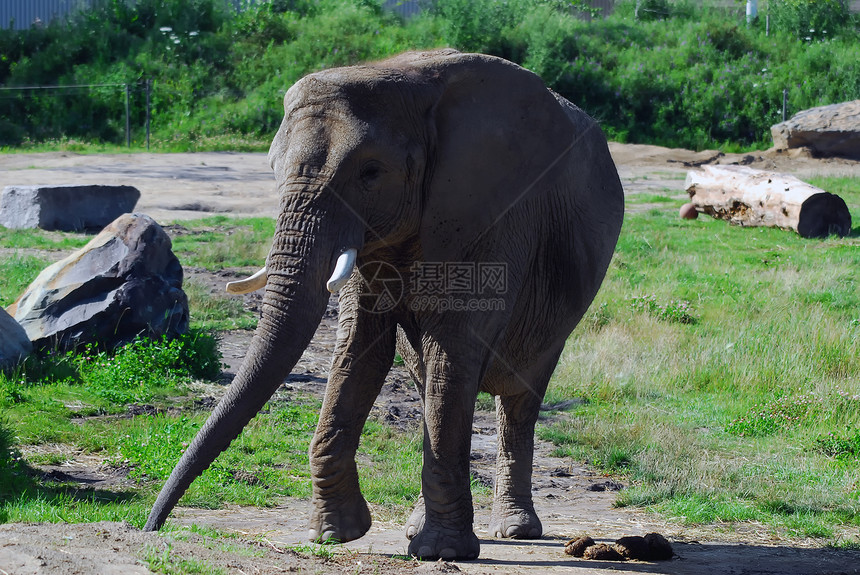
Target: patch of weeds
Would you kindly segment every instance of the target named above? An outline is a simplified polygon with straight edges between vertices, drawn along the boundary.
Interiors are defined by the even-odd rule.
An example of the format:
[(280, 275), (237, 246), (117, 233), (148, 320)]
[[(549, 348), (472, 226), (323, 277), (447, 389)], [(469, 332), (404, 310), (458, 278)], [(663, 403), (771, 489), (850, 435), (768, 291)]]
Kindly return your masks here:
[(749, 410), (748, 414), (734, 420), (726, 426), (726, 432), (732, 435), (743, 437), (760, 437), (770, 435), (787, 428), (796, 426), (819, 409), (820, 400), (811, 395), (803, 395), (793, 397), (787, 396), (781, 397), (764, 404), (756, 404)]
[(144, 555), (144, 560), (147, 564), (150, 570), (167, 575), (226, 575), (225, 571), (206, 562), (193, 559), (184, 559), (176, 555), (173, 551), (173, 546), (169, 543), (165, 543), (163, 549), (159, 550), (151, 546), (147, 546)]
[(841, 539), (835, 542), (828, 543), (827, 547), (835, 549), (847, 550), (852, 551), (860, 551), (860, 539), (854, 538), (855, 539), (847, 540)]
[(335, 556), (337, 547), (341, 543), (335, 540), (330, 539), (322, 542), (313, 542), (306, 544), (291, 546), (289, 549), (299, 554), (324, 559), (331, 559)]
[(660, 303), (654, 295), (645, 295), (631, 298), (631, 307), (634, 311), (646, 313), (660, 320), (672, 323), (689, 324), (697, 324), (698, 318), (692, 307), (691, 302), (684, 300), (671, 300), (666, 303)]
[(623, 447), (614, 446), (607, 448), (599, 448), (592, 451), (591, 456), (587, 462), (607, 474), (616, 474), (625, 472), (633, 463), (634, 459), (634, 455)]
[(860, 428), (848, 426), (843, 434), (830, 433), (826, 436), (820, 437), (816, 440), (814, 450), (834, 459), (840, 462), (849, 463), (860, 463)]
[(496, 409), (495, 398), (494, 396), (488, 393), (484, 392), (479, 392), (477, 397), (476, 404), (476, 410), (480, 411), (484, 411), (495, 412)]
[(608, 302), (602, 302), (597, 306), (589, 310), (582, 322), (592, 331), (598, 331), (610, 324), (613, 319), (613, 314), (609, 309)]
[(113, 353), (98, 350), (94, 344), (88, 344), (74, 356), (83, 385), (99, 396), (113, 403), (124, 404), (150, 401), (158, 388), (177, 387), (191, 378), (216, 379), (220, 371), (220, 355), (217, 348), (217, 340), (212, 336), (198, 332), (191, 332), (174, 339), (163, 337), (159, 339), (138, 338)]

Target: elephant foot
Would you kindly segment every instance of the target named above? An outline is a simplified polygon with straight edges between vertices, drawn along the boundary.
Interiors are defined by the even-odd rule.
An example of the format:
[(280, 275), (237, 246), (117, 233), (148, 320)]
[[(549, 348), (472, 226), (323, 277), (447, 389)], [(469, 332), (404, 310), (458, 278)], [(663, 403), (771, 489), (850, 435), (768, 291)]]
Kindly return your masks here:
[(541, 537), (543, 531), (541, 522), (532, 505), (525, 508), (512, 508), (500, 509), (494, 508), (488, 529), (489, 534), (497, 538), (528, 539), (537, 539)]
[(411, 540), (420, 532), (424, 525), (425, 519), (425, 511), (423, 495), (416, 501), (413, 511), (406, 523), (406, 535), (407, 539)]
[(343, 543), (360, 538), (368, 531), (372, 523), (371, 515), (365, 499), (360, 494), (355, 498), (348, 500), (314, 501), (311, 515), (308, 535), (311, 541), (320, 542), (330, 541)]
[(409, 554), (421, 560), (472, 560), (478, 558), (480, 546), (478, 539), (470, 527), (466, 530), (448, 529), (439, 526), (427, 524), (425, 519), (425, 524), (411, 539), (408, 549)]

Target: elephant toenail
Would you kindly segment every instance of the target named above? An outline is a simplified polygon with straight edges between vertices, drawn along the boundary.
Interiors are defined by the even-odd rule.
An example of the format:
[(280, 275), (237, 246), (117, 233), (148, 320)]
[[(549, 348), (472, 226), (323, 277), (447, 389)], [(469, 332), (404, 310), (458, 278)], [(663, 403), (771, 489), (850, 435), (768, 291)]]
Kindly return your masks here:
[(455, 559), (457, 554), (455, 550), (451, 548), (445, 548), (440, 551), (439, 557), (444, 560), (448, 560)]
[(418, 551), (418, 557), (421, 558), (430, 557), (434, 555), (433, 549), (429, 546), (422, 546)]

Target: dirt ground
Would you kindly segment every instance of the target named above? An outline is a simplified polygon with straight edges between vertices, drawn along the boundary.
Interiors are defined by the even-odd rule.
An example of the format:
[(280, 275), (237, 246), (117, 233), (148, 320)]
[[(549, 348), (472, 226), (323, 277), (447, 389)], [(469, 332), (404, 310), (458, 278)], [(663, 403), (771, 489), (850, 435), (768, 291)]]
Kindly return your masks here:
[[(271, 510), (233, 506), (218, 510), (178, 508), (173, 515), (174, 524), (212, 527), (239, 535), (225, 545), (199, 534), (165, 535), (143, 533), (128, 525), (115, 523), (79, 524), (0, 524), (0, 574), (148, 573), (143, 557), (172, 557), (200, 561), (229, 573), (507, 573), (641, 573), (706, 575), (717, 574), (860, 574), (860, 552), (820, 548), (815, 540), (785, 539), (756, 524), (692, 528), (671, 523), (638, 509), (616, 508), (612, 505), (622, 485), (580, 463), (550, 456), (551, 446), (538, 441), (535, 463), (534, 491), (536, 507), (544, 522), (545, 534), (540, 541), (518, 542), (492, 539), (485, 531), (489, 515), (488, 501), (478, 501), (475, 530), (481, 540), (481, 556), (477, 561), (449, 563), (420, 563), (403, 558), (408, 544), (401, 526), (389, 520), (383, 510), (374, 510), (375, 525), (363, 539), (341, 546), (332, 559), (296, 553), (289, 548), (306, 544), (308, 501), (287, 499)], [(79, 155), (69, 153), (0, 155), (0, 185), (59, 184), (122, 184), (135, 186), (143, 193), (136, 209), (166, 225), (173, 221), (219, 214), (239, 216), (275, 216), (277, 208), (275, 183), (264, 154), (234, 153)], [(737, 163), (804, 176), (837, 175), (860, 177), (860, 162), (834, 159), (819, 160), (801, 152), (722, 155), (714, 151), (694, 152), (648, 146), (611, 144), (611, 148), (627, 194), (672, 190), (682, 199), (685, 172), (702, 163)], [(663, 533), (672, 543), (676, 555), (671, 561), (614, 563), (576, 559), (563, 554), (564, 541), (586, 532), (600, 542), (611, 542), (624, 535), (641, 535), (653, 531)], [(280, 393), (323, 393), (336, 327), (337, 301), (333, 298), (316, 336)], [(373, 414), (393, 426), (417, 426), (421, 416), (418, 395), (403, 369), (392, 369)], [(43, 469), (51, 477), (107, 489), (123, 484), (123, 477), (101, 467), (98, 459), (81, 455), (61, 466)], [(495, 451), (494, 414), (479, 410), (473, 428), (473, 475), (491, 486)], [(222, 383), (228, 384), (244, 356), (251, 334), (239, 331), (223, 334), (221, 346), (226, 366)], [(187, 268), (186, 274), (221, 295), (224, 283), (247, 270), (226, 270), (217, 274)], [(219, 389), (205, 389), (200, 392), (204, 404), (214, 404)], [(248, 294), (244, 304), (252, 309), (259, 304), (259, 294)]]

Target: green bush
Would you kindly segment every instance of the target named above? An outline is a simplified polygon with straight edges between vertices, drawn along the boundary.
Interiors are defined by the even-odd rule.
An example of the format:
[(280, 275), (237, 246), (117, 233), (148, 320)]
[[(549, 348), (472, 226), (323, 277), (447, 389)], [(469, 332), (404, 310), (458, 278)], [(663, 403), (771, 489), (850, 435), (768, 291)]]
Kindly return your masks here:
[(842, 0), (769, 0), (769, 13), (774, 29), (786, 32), (807, 41), (832, 37), (842, 30), (850, 20), (846, 2)]
[(220, 354), (217, 349), (217, 341), (211, 336), (193, 332), (174, 339), (164, 337), (157, 339), (139, 338), (112, 353), (97, 350), (95, 346), (87, 345), (75, 355), (79, 376), (83, 385), (99, 396), (113, 403), (121, 404), (150, 401), (155, 389), (172, 386), (192, 378), (215, 379), (220, 371)]
[(62, 353), (50, 352), (41, 356), (33, 355), (11, 373), (0, 373), (0, 408), (24, 401), (27, 386), (51, 385), (58, 383), (69, 383), (81, 386), (96, 396), (108, 402), (121, 405), (152, 400), (158, 390), (175, 389), (193, 379), (215, 380), (220, 372), (220, 353), (217, 348), (217, 341), (212, 335), (193, 331), (171, 340), (165, 337), (159, 339), (139, 338), (112, 352), (101, 350), (94, 345), (88, 344), (73, 352)]
[[(144, 81), (152, 80), (152, 143), (159, 150), (264, 150), (281, 121), (283, 94), (299, 77), (316, 70), (381, 58), (406, 50), (445, 46), (497, 55), (526, 66), (542, 76), (551, 87), (597, 118), (611, 139), (693, 148), (722, 146), (734, 149), (770, 146), (770, 126), (780, 120), (783, 89), (789, 90), (789, 112), (860, 97), (860, 44), (857, 31), (839, 0), (772, 0), (771, 17), (775, 28), (788, 33), (766, 35), (761, 22), (748, 28), (739, 10), (722, 10), (693, 3), (644, 0), (621, 2), (611, 17), (586, 21), (579, 16), (588, 6), (581, 0), (437, 0), (422, 14), (407, 21), (382, 10), (378, 0), (284, 0), (256, 3), (237, 15), (220, 0), (144, 0), (134, 3), (111, 0), (71, 21), (23, 31), (0, 29), (0, 86), (52, 84), (129, 84), (134, 143), (142, 144), (144, 119)], [(46, 141), (124, 142), (125, 91), (121, 85), (83, 90), (9, 92), (0, 102), (0, 146), (29, 146)]]
[(853, 428), (849, 426), (846, 430), (844, 435), (831, 432), (826, 436), (817, 439), (815, 447), (816, 451), (842, 462), (860, 462), (860, 428)]

